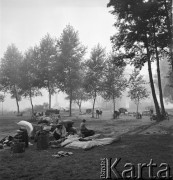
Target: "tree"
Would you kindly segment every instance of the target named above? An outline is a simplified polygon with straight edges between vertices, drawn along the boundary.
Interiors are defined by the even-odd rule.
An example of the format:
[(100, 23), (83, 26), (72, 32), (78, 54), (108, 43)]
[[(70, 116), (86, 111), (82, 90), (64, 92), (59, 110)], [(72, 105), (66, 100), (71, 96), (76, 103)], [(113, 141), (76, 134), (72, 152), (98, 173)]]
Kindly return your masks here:
[(98, 95), (101, 94), (102, 90), (103, 71), (104, 67), (105, 56), (105, 52), (104, 48), (102, 48), (98, 43), (98, 45), (94, 47), (91, 51), (91, 53), (90, 57), (86, 62), (86, 71), (85, 82), (85, 86), (84, 86), (86, 91), (93, 100), (93, 108), (92, 117), (94, 117), (94, 112), (95, 102)]
[(3, 114), (3, 103), (5, 100), (5, 95), (4, 94), (0, 94), (0, 101), (2, 104), (2, 116)]
[(46, 36), (42, 38), (39, 47), (39, 57), (37, 63), (37, 67), (38, 67), (36, 76), (39, 80), (37, 85), (38, 85), (39, 88), (45, 88), (48, 90), (49, 96), (49, 110), (51, 107), (51, 95), (55, 93), (57, 87), (56, 80), (57, 72), (55, 68), (56, 61), (58, 60), (56, 57), (56, 53), (57, 53), (55, 44), (55, 40), (48, 34)]
[[(85, 91), (84, 85), (85, 81), (85, 73), (86, 75), (85, 68), (85, 63), (82, 62), (80, 66), (80, 70), (79, 72), (80, 74), (78, 84), (78, 88), (76, 88), (73, 92), (72, 96), (72, 100), (78, 105), (79, 109), (79, 113), (81, 113), (82, 102), (87, 101), (89, 98), (90, 100), (90, 98), (89, 94)], [(68, 95), (66, 99), (69, 99), (69, 97)]]
[(19, 86), (21, 91), (20, 94), (25, 97), (29, 97), (32, 109), (32, 113), (34, 112), (34, 108), (33, 104), (32, 97), (36, 96), (41, 95), (41, 93), (38, 88), (37, 85), (38, 80), (36, 76), (36, 70), (37, 72), (36, 65), (36, 59), (38, 58), (38, 54), (37, 47), (33, 48), (28, 49), (25, 54), (24, 59), (21, 64), (20, 71), (20, 81)]
[[(134, 104), (135, 103), (137, 107), (137, 111), (136, 111), (138, 115), (138, 110), (140, 102), (145, 99), (149, 97), (149, 93), (145, 87), (145, 86), (143, 85), (147, 83), (143, 80), (143, 76), (138, 73), (140, 72), (135, 69), (131, 75), (129, 81), (129, 86), (128, 97), (130, 97), (133, 102), (134, 100)], [(136, 117), (138, 117), (137, 115)]]
[(164, 19), (166, 19), (165, 22), (167, 26), (168, 36), (168, 41), (169, 45), (168, 43), (169, 51), (169, 61), (172, 67), (172, 72), (173, 70), (173, 26), (172, 28), (173, 22), (173, 11), (172, 9), (173, 5), (173, 1), (171, 0), (163, 0), (165, 15), (166, 18)]
[[(160, 60), (160, 77), (161, 75), (162, 84), (163, 96), (165, 100), (167, 103), (170, 102), (172, 103), (173, 101), (173, 90), (172, 92), (173, 85), (173, 81), (171, 80), (172, 78), (172, 70), (170, 68), (170, 64), (169, 64), (167, 56), (165, 56), (162, 60), (161, 62)], [(158, 84), (157, 77), (155, 77), (156, 79), (155, 78), (155, 83), (157, 86), (158, 88)]]
[[(82, 110), (81, 112), (82, 102), (89, 100), (87, 99), (89, 99), (89, 95), (85, 92), (85, 89), (81, 87), (82, 88), (79, 87), (78, 89), (74, 90), (72, 97), (72, 100), (75, 101), (73, 102), (77, 104), (79, 108), (79, 111), (81, 114)], [(65, 99), (69, 99), (69, 95), (68, 97)]]
[(11, 93), (12, 97), (16, 99), (17, 109), (18, 113), (20, 112), (19, 107), (19, 102), (21, 99), (19, 92), (20, 89), (19, 88), (20, 78), (19, 71), (21, 63), (23, 58), (21, 53), (19, 51), (13, 43), (12, 45), (8, 46), (6, 52), (5, 52), (3, 57), (1, 61), (0, 78), (0, 83), (2, 86), (3, 91), (7, 91)]
[(73, 97), (73, 93), (77, 88), (78, 90), (80, 79), (80, 65), (82, 60), (85, 53), (86, 48), (80, 43), (78, 33), (71, 25), (67, 25), (63, 31), (58, 41), (57, 42), (58, 56), (59, 62), (58, 60), (56, 68), (59, 74), (58, 73), (58, 78), (59, 84), (61, 91), (66, 92), (69, 97), (69, 102), (70, 100), (69, 107), (70, 111), (69, 112), (71, 117), (71, 112)]
[(173, 100), (173, 72), (171, 71), (170, 71), (167, 77), (167, 81), (165, 82), (167, 82), (164, 88), (164, 96), (167, 102), (171, 102), (172, 104)]
[[(147, 61), (151, 88), (153, 98), (157, 115), (160, 120), (162, 117), (160, 112), (160, 108), (157, 99), (153, 79), (152, 71), (151, 66), (151, 61), (153, 61), (153, 55), (157, 61), (158, 77), (158, 82), (161, 86), (161, 83), (159, 73), (159, 68), (158, 47), (164, 51), (168, 48), (169, 41), (168, 34), (168, 29), (165, 30), (165, 10), (163, 7), (163, 1), (159, 1), (158, 3), (155, 1), (134, 0), (130, 1), (122, 0), (123, 1), (117, 0), (110, 0), (108, 6), (113, 6), (114, 10), (111, 13), (117, 16), (117, 22), (115, 25), (119, 30), (118, 34), (117, 34), (112, 37), (112, 41), (115, 50), (119, 50), (124, 49), (124, 57), (122, 56), (123, 60), (128, 58), (132, 64), (136, 67), (141, 68)], [(160, 87), (160, 98), (161, 104), (163, 101), (162, 93)], [(162, 103), (162, 111), (164, 111), (164, 107)]]
[(124, 73), (124, 68), (117, 67), (113, 62), (113, 55), (109, 55), (108, 59), (107, 59), (104, 71), (104, 76), (102, 86), (102, 97), (107, 100), (112, 100), (113, 102), (113, 111), (115, 111), (115, 105), (116, 99), (121, 97), (122, 96), (122, 92), (126, 89), (127, 85), (127, 81), (124, 76), (123, 71)]

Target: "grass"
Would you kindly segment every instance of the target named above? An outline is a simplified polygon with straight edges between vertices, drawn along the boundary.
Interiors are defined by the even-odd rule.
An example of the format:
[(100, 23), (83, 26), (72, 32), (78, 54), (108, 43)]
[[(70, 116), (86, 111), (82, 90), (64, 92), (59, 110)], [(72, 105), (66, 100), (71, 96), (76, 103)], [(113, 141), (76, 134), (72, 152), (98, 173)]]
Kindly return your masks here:
[[(122, 172), (124, 168), (124, 163), (130, 162), (134, 164), (136, 169), (135, 173), (137, 173), (137, 163), (149, 163), (150, 159), (153, 159), (154, 163), (158, 163), (158, 167), (162, 162), (165, 162), (169, 164), (171, 168), (171, 173), (173, 173), (173, 155), (172, 151), (173, 147), (172, 143), (173, 141), (173, 137), (171, 134), (163, 135), (129, 135), (127, 132), (122, 138), (121, 142), (116, 142), (110, 145), (100, 147), (96, 147), (92, 149), (85, 151), (80, 149), (78, 150), (64, 148), (43, 150), (44, 151), (38, 151), (35, 144), (27, 149), (25, 153), (21, 154), (16, 154), (12, 155), (9, 149), (0, 153), (0, 179), (27, 180), (33, 179), (38, 180), (48, 180), (71, 179), (100, 179), (100, 168), (101, 158), (121, 158), (121, 160), (117, 167), (118, 171)], [(88, 120), (88, 124), (94, 129), (98, 132), (103, 133), (107, 133), (113, 130), (117, 132), (119, 130), (128, 128), (132, 130), (140, 128), (141, 131), (141, 125), (145, 127), (147, 124), (150, 125), (150, 122), (146, 123), (145, 121), (131, 120), (124, 119), (114, 121), (110, 120)], [(51, 155), (61, 150), (73, 152), (73, 155), (67, 157), (55, 158)], [(0, 125), (6, 124), (3, 129), (7, 131), (9, 127), (11, 131), (12, 128), (11, 121), (18, 121), (18, 119), (6, 118), (8, 119), (0, 120)], [(148, 179), (148, 172), (147, 168), (144, 168), (143, 177)], [(78, 128), (78, 126), (82, 118), (78, 118), (80, 119), (75, 120), (75, 124)], [(154, 175), (159, 169), (159, 167), (154, 169)], [(173, 129), (170, 128), (170, 131), (173, 131)]]

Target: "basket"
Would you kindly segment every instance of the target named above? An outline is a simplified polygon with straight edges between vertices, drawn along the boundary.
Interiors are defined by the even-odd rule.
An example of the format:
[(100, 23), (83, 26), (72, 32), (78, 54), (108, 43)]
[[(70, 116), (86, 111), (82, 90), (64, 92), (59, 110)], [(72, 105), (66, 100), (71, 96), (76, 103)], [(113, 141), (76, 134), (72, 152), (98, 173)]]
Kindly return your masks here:
[(13, 153), (21, 153), (25, 152), (25, 142), (14, 142), (12, 145), (11, 149)]

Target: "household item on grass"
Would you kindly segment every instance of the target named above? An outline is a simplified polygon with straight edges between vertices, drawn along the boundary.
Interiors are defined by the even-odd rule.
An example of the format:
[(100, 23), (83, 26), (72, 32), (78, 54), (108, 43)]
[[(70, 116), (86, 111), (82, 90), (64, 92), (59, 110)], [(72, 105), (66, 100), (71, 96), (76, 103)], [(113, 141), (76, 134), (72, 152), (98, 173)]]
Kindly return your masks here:
[[(78, 141), (81, 137), (80, 136), (76, 134), (77, 135), (71, 135), (67, 136), (67, 139), (61, 143), (61, 146), (65, 146), (75, 141)], [(95, 135), (88, 137), (83, 138), (83, 139), (88, 140), (92, 139), (92, 140), (97, 138), (101, 136), (101, 134), (95, 134)]]
[(14, 142), (13, 143), (11, 149), (13, 153), (21, 153), (25, 152), (25, 143), (24, 142), (20, 142), (16, 141)]
[(115, 138), (107, 138), (99, 139), (95, 139), (91, 141), (78, 141), (80, 140), (74, 141), (70, 143), (65, 146), (66, 148), (81, 149), (79, 148), (86, 150), (91, 149), (93, 147), (98, 146), (107, 145), (120, 140), (120, 138), (119, 137)]
[(33, 129), (33, 127), (31, 123), (23, 120), (17, 123), (19, 126), (22, 126), (26, 128), (29, 136), (31, 136)]
[(52, 115), (53, 114), (60, 114), (60, 110), (56, 109), (48, 109), (47, 111), (46, 109), (45, 115), (48, 116)]
[(39, 132), (37, 139), (37, 149), (39, 150), (43, 150), (48, 149), (49, 145), (49, 135), (46, 131), (43, 131)]
[(56, 158), (62, 157), (64, 157), (74, 154), (72, 152), (60, 151), (58, 153), (51, 155)]
[(80, 137), (77, 135), (69, 135), (66, 140), (61, 143), (61, 146), (67, 146), (65, 145), (69, 144), (74, 141), (78, 140)]
[(17, 130), (17, 133), (14, 137), (14, 142), (16, 140), (20, 142), (24, 142), (25, 143), (25, 147), (28, 147), (28, 144), (29, 140), (28, 142), (29, 139), (27, 130), (25, 129), (19, 128), (21, 129)]
[[(4, 149), (4, 147), (10, 147), (14, 138), (11, 136), (7, 136), (5, 137), (1, 140), (0, 141), (0, 149)], [(1, 145), (2, 145), (2, 146), (1, 147)]]

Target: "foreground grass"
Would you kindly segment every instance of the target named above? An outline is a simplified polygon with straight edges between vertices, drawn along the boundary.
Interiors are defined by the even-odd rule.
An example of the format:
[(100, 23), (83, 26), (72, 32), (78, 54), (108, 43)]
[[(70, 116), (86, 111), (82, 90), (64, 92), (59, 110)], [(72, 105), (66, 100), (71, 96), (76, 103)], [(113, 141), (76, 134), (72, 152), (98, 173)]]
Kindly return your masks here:
[[(171, 173), (173, 173), (173, 156), (172, 152), (173, 146), (172, 144), (173, 140), (171, 133), (166, 135), (139, 135), (126, 133), (120, 142), (117, 142), (107, 146), (97, 147), (87, 151), (62, 148), (56, 149), (49, 149), (45, 151), (38, 151), (35, 144), (27, 149), (25, 153), (12, 155), (10, 150), (2, 151), (0, 153), (0, 179), (27, 180), (33, 179), (38, 180), (78, 179), (100, 179), (100, 158), (122, 158), (117, 168), (121, 172), (123, 169), (125, 163), (130, 162), (136, 166), (139, 163), (149, 163), (151, 158), (159, 166), (163, 161), (169, 164), (171, 168)], [(105, 120), (109, 118), (105, 115), (101, 120), (88, 119), (88, 126), (97, 132), (103, 134), (112, 132), (118, 132), (127, 129), (137, 133), (150, 125), (152, 123), (145, 121), (148, 119), (143, 119), (142, 121), (131, 119), (127, 120), (122, 118), (119, 120), (114, 121), (110, 120)], [(23, 117), (4, 117), (0, 119), (0, 134), (9, 134), (13, 131), (15, 132), (18, 127), (15, 123), (25, 118)], [(51, 155), (61, 150), (73, 152), (73, 155), (56, 159)], [(79, 119), (75, 119), (75, 126), (79, 127), (82, 117)], [(144, 167), (144, 172), (143, 177), (148, 178), (148, 171)], [(159, 170), (159, 167), (155, 169), (154, 174)], [(25, 117), (26, 120), (29, 117)], [(171, 127), (170, 131), (173, 131)]]
[[(100, 147), (96, 147), (92, 149), (87, 151), (81, 150), (75, 150), (63, 148), (56, 149), (50, 149), (46, 151), (38, 151), (35, 145), (28, 148), (25, 153), (18, 155), (11, 155), (10, 151), (7, 150), (3, 152), (0, 152), (0, 179), (34, 179), (39, 180), (48, 179), (52, 180), (65, 179), (100, 179), (100, 159), (105, 157), (110, 158), (121, 158), (121, 161), (117, 168), (121, 172), (125, 163), (130, 162), (136, 165), (139, 163), (149, 163), (150, 159), (153, 159), (154, 163), (158, 163), (158, 166), (163, 162), (169, 163), (172, 172), (173, 170), (173, 156), (172, 152), (173, 146), (172, 144), (173, 140), (173, 136), (167, 135), (140, 135), (136, 136), (135, 135), (131, 136), (124, 136), (120, 142), (117, 142), (110, 145)], [(75, 153), (73, 155), (56, 159), (51, 155), (61, 150), (68, 151)], [(147, 168), (144, 172), (143, 177), (148, 177), (148, 173)], [(159, 168), (156, 168), (155, 175)]]

